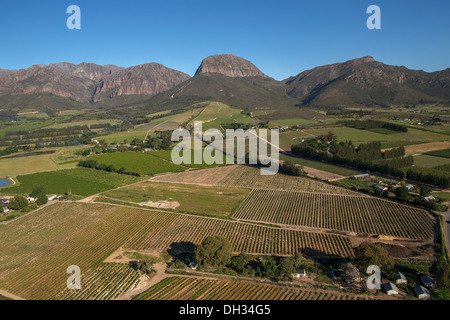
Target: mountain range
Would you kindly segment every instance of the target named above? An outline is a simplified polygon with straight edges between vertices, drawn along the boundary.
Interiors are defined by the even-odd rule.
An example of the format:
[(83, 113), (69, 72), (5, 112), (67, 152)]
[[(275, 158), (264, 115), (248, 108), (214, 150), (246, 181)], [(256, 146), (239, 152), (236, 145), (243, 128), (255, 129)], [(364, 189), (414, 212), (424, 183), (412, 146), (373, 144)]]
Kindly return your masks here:
[(0, 69), (0, 108), (40, 108), (50, 112), (56, 109), (110, 107), (142, 102), (151, 104), (153, 100), (169, 102), (175, 98), (196, 97), (203, 99), (212, 99), (243, 108), (298, 106), (316, 107), (361, 106), (386, 107), (405, 104), (415, 104), (432, 102), (450, 104), (450, 69), (430, 73), (423, 71), (409, 69), (403, 66), (393, 66), (381, 63), (369, 56), (340, 63), (317, 67), (300, 73), (282, 81), (278, 81), (266, 75), (248, 60), (229, 54), (208, 56), (201, 63), (193, 77), (157, 63), (150, 63), (124, 68), (113, 65), (99, 65), (92, 63), (83, 63), (76, 65), (67, 62), (44, 65), (34, 65), (26, 69), (14, 70)]

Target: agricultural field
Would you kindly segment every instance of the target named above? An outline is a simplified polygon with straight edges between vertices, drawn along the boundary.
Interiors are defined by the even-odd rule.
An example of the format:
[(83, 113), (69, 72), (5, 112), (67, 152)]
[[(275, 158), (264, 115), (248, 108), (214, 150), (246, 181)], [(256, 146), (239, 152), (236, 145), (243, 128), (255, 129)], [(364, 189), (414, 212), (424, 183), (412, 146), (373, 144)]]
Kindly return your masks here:
[(168, 172), (181, 172), (186, 170), (186, 168), (176, 165), (170, 162), (148, 154), (137, 152), (115, 152), (115, 153), (96, 155), (87, 157), (88, 160), (94, 160), (98, 162), (98, 164), (113, 165), (118, 171), (121, 167), (130, 172), (135, 172), (144, 175), (151, 175)]
[(311, 136), (317, 136), (328, 133), (329, 131), (333, 131), (338, 136), (338, 140), (341, 141), (351, 140), (355, 143), (360, 143), (372, 141), (389, 142), (416, 142), (414, 141), (422, 142), (426, 141), (430, 142), (437, 141), (448, 141), (448, 135), (433, 132), (425, 130), (421, 130), (413, 128), (408, 128), (408, 132), (400, 132), (388, 134), (380, 133), (366, 130), (344, 127), (328, 127), (330, 128), (310, 129), (303, 130), (304, 132)]
[(140, 277), (139, 273), (126, 264), (108, 263), (102, 263), (97, 266), (80, 275), (83, 280), (82, 287), (80, 290), (70, 290), (66, 288), (62, 291), (55, 295), (53, 299), (62, 300), (110, 300), (117, 299), (129, 290), (134, 288), (140, 283)]
[(150, 201), (154, 202), (167, 201), (177, 206), (171, 210), (178, 212), (225, 218), (229, 218), (243, 201), (250, 193), (249, 189), (197, 186), (193, 189), (192, 185), (184, 184), (177, 184), (150, 182), (143, 182), (134, 185), (117, 189), (104, 193), (108, 198), (112, 198), (143, 205)]
[(280, 160), (286, 161), (287, 160), (300, 165), (327, 172), (337, 175), (344, 176), (353, 176), (361, 173), (361, 171), (356, 170), (327, 163), (299, 157), (291, 156), (284, 154), (280, 154)]
[(414, 156), (414, 165), (421, 167), (429, 167), (429, 168), (447, 165), (450, 164), (450, 158), (428, 155), (429, 153), (426, 154)]
[(54, 204), (6, 224), (0, 224), (0, 249), (2, 256), (0, 263), (0, 278), (1, 288), (19, 296), (29, 299), (52, 299), (64, 293), (67, 277), (66, 268), (71, 265), (79, 266), (83, 274), (94, 268), (101, 266), (104, 259), (120, 248), (131, 250), (167, 249), (175, 244), (186, 243), (199, 244), (206, 237), (212, 235), (222, 236), (230, 240), (236, 253), (292, 255), (299, 251), (305, 256), (332, 256), (351, 257), (353, 253), (349, 239), (345, 237), (326, 234), (288, 230), (209, 218), (184, 215), (175, 213), (101, 204), (68, 202)]
[(177, 174), (159, 176), (152, 179), (153, 181), (168, 182), (225, 186), (230, 187), (240, 187), (256, 189), (277, 190), (289, 190), (318, 193), (333, 194), (361, 195), (346, 189), (307, 178), (284, 175), (279, 173), (271, 176), (264, 176), (260, 175), (260, 169), (243, 165), (230, 166), (207, 169), (191, 171)]
[(76, 126), (89, 126), (99, 124), (105, 124), (118, 125), (122, 123), (122, 121), (121, 120), (113, 119), (100, 119), (98, 120), (85, 120), (81, 121), (65, 122), (53, 124), (47, 127), (47, 128), (51, 129), (55, 129), (66, 128)]
[(371, 299), (366, 295), (359, 295), (347, 293), (342, 293), (330, 290), (310, 289), (254, 282), (250, 281), (209, 279), (193, 277), (172, 276), (164, 279), (160, 282), (133, 299), (138, 300), (364, 300)]
[(450, 149), (443, 149), (445, 150), (431, 151), (424, 154), (437, 157), (447, 158), (450, 158)]
[(147, 131), (124, 131), (122, 132), (118, 132), (102, 136), (99, 136), (95, 138), (98, 140), (105, 140), (107, 144), (111, 144), (128, 143), (132, 141), (136, 138), (142, 140), (146, 137), (147, 133)]
[(205, 107), (202, 112), (188, 124), (192, 126), (194, 121), (203, 121), (203, 128), (202, 126), (203, 131), (210, 129), (216, 129), (221, 130), (221, 124), (246, 123), (252, 123), (256, 122), (255, 120), (246, 115), (242, 114), (240, 109), (231, 108), (227, 105), (219, 102), (209, 102), (205, 103)]
[(254, 190), (233, 216), (234, 219), (241, 219), (247, 221), (264, 222), (282, 225), (289, 225), (314, 227), (376, 235), (385, 235), (395, 237), (422, 240), (433, 240), (435, 221), (425, 210), (418, 209), (382, 199), (372, 197), (360, 196), (332, 195), (312, 193), (304, 193), (292, 191)]
[[(197, 108), (181, 113), (166, 116), (152, 120), (148, 123), (141, 124), (136, 126), (133, 130), (138, 131), (171, 131), (176, 129), (180, 126), (188, 122), (200, 114), (203, 109), (199, 108)], [(154, 116), (162, 113), (161, 113), (151, 115), (149, 116)]]
[(295, 126), (309, 125), (313, 124), (317, 124), (317, 122), (316, 121), (308, 120), (300, 118), (294, 118), (292, 119), (290, 118), (288, 119), (274, 120), (269, 123), (269, 126), (286, 126), (290, 127)]
[(82, 196), (88, 196), (109, 190), (117, 187), (134, 183), (142, 180), (142, 178), (86, 168), (75, 168), (73, 169), (67, 169), (37, 173), (26, 175), (21, 175), (16, 177), (18, 184), (2, 188), (1, 192), (5, 194), (30, 194), (34, 188), (43, 186), (47, 194), (63, 194), (70, 191), (71, 193)]
[(44, 151), (49, 153), (31, 156), (11, 158), (13, 156), (22, 154), (13, 154), (0, 158), (0, 178), (2, 177), (22, 175), (45, 171), (69, 168), (74, 168), (82, 157), (82, 156), (76, 153), (83, 151), (83, 147), (61, 147), (57, 148), (44, 148), (38, 152)]

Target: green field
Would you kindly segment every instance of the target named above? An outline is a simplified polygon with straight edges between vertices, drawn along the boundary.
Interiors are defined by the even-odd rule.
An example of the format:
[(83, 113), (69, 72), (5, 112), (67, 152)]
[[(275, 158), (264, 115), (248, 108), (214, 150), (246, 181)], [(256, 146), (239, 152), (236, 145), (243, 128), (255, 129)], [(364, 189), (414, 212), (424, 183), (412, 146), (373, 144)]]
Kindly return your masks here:
[(284, 154), (280, 154), (280, 160), (284, 160), (284, 161), (288, 160), (296, 164), (309, 167), (339, 175), (346, 176), (351, 176), (361, 174), (361, 171), (359, 171), (322, 162), (299, 157), (289, 156)]
[(276, 125), (285, 126), (290, 126), (288, 127), (295, 126), (299, 126), (303, 125), (316, 124), (317, 122), (311, 120), (307, 120), (299, 118), (295, 118), (293, 119), (289, 119), (275, 120), (270, 122), (270, 126)]
[(134, 130), (139, 131), (171, 131), (176, 129), (180, 126), (188, 122), (199, 114), (203, 110), (200, 108), (197, 108), (181, 113), (170, 115), (153, 120), (148, 123), (146, 123), (135, 126)]
[(138, 152), (116, 152), (114, 153), (97, 155), (88, 157), (87, 160), (96, 160), (98, 164), (113, 165), (117, 170), (123, 168), (128, 171), (139, 173), (143, 175), (150, 175), (167, 172), (180, 172), (185, 170), (185, 168), (151, 155)]
[(450, 164), (450, 159), (448, 158), (441, 157), (428, 155), (430, 153), (427, 153), (422, 155), (414, 156), (414, 163), (416, 166), (425, 167), (433, 167), (442, 166)]
[(312, 136), (312, 135), (317, 136), (328, 133), (330, 131), (334, 132), (338, 136), (338, 140), (341, 141), (351, 140), (354, 142), (363, 142), (376, 141), (387, 142), (391, 141), (400, 142), (414, 142), (418, 141), (421, 142), (444, 141), (448, 140), (448, 136), (446, 135), (424, 130), (409, 128), (407, 132), (401, 132), (388, 134), (384, 134), (371, 131), (344, 127), (330, 127), (328, 128), (312, 129), (304, 130), (304, 132)]
[[(28, 174), (45, 171), (50, 171), (59, 169), (74, 168), (82, 157), (75, 152), (84, 149), (81, 147), (61, 147), (59, 148), (45, 148), (38, 151), (56, 151), (52, 154), (46, 154), (26, 157), (14, 158), (0, 158), (0, 178)], [(8, 156), (13, 156), (13, 154)]]
[(194, 189), (191, 184), (180, 184), (149, 182), (144, 182), (134, 185), (114, 190), (104, 193), (107, 197), (135, 203), (144, 203), (150, 201), (157, 202), (163, 200), (180, 203), (178, 207), (171, 210), (178, 212), (225, 218), (230, 217), (241, 203), (250, 193), (251, 189), (202, 186), (196, 185)]
[(74, 194), (84, 196), (89, 196), (95, 194), (121, 186), (131, 184), (142, 180), (142, 178), (114, 173), (85, 168), (69, 169), (37, 173), (28, 175), (18, 176), (16, 178), (20, 184), (7, 187), (1, 189), (2, 193), (7, 194), (30, 194), (33, 189), (37, 187), (43, 186), (47, 194), (63, 194), (70, 191)]
[(130, 142), (135, 138), (137, 138), (143, 140), (145, 137), (147, 133), (146, 131), (124, 131), (122, 132), (112, 133), (112, 134), (101, 136), (96, 137), (97, 140), (104, 140), (109, 144), (123, 143), (124, 141)]
[(68, 122), (53, 124), (47, 127), (48, 128), (56, 128), (54, 129), (62, 128), (66, 128), (76, 126), (86, 126), (84, 125), (90, 126), (96, 124), (106, 124), (108, 123), (112, 125), (117, 125), (121, 123), (122, 121), (115, 119), (101, 119), (99, 120), (88, 120), (80, 121)]
[(193, 125), (193, 121), (203, 121), (203, 131), (210, 129), (217, 129), (221, 130), (221, 124), (246, 123), (254, 123), (255, 120), (246, 115), (242, 114), (240, 109), (231, 108), (227, 105), (222, 103), (216, 102), (207, 102), (205, 108), (195, 119), (190, 122), (190, 125)]
[(425, 155), (436, 156), (434, 157), (450, 158), (450, 149), (444, 149), (446, 150), (441, 150), (433, 151), (425, 153)]

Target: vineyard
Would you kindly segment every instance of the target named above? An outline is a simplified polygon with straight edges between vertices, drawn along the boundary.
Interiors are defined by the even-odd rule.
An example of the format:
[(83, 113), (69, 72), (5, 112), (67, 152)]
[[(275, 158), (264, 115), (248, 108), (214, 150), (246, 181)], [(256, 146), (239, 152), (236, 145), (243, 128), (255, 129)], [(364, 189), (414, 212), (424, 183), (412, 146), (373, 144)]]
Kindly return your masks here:
[(174, 276), (163, 280), (135, 298), (137, 300), (367, 300), (368, 296), (317, 289), (306, 289), (295, 287), (236, 280), (224, 280)]
[(253, 190), (232, 218), (238, 219), (288, 225), (304, 226), (349, 231), (368, 234), (379, 234), (397, 237), (424, 240), (432, 239), (434, 232), (434, 219), (424, 210), (419, 209), (373, 197), (357, 197), (282, 191), (266, 190)]
[(352, 256), (353, 252), (348, 238), (339, 236), (274, 228), (210, 218), (191, 216), (174, 213), (98, 204), (80, 203), (58, 203), (45, 208), (7, 225), (0, 225), (0, 249), (2, 256), (0, 263), (0, 288), (28, 299), (51, 299), (64, 290), (68, 276), (65, 271), (69, 265), (79, 265), (82, 274), (99, 265), (108, 256), (120, 247), (137, 250), (148, 249), (167, 249), (175, 243), (199, 244), (206, 237), (212, 235), (221, 235), (230, 240), (236, 252), (244, 252), (256, 254), (269, 254), (288, 255), (300, 252), (306, 256)]
[(137, 272), (129, 266), (124, 264), (106, 263), (102, 263), (98, 267), (91, 269), (81, 276), (83, 280), (81, 290), (70, 290), (66, 288), (54, 297), (55, 299), (62, 300), (109, 300), (118, 298), (127, 291), (135, 287), (140, 281), (138, 272)]
[(278, 190), (291, 190), (316, 193), (350, 195), (363, 197), (364, 195), (343, 188), (306, 178), (296, 177), (280, 174), (269, 176), (261, 176), (260, 169), (242, 165), (229, 166), (192, 171), (181, 173), (164, 175), (153, 178), (154, 181), (166, 182), (187, 183), (217, 185), (231, 187), (243, 187), (255, 189)]

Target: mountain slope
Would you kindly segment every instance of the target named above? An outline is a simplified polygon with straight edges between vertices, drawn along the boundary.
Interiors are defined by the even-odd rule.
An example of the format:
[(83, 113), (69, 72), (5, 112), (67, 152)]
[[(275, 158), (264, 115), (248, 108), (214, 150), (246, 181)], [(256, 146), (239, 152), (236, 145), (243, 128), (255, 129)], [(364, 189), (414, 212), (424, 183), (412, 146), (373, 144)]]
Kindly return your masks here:
[(160, 64), (154, 63), (149, 63), (120, 70), (111, 74), (100, 80), (95, 89), (93, 95), (93, 101), (95, 102), (107, 99), (112, 99), (119, 96), (126, 95), (144, 95), (151, 96), (165, 91), (189, 79), (190, 76), (182, 72), (168, 68)]
[(300, 104), (312, 106), (350, 106), (355, 105), (384, 106), (419, 103), (424, 101), (437, 102), (445, 102), (450, 100), (450, 69), (431, 73), (394, 66), (387, 65), (376, 61), (370, 56), (345, 62), (315, 68), (301, 73), (284, 81), (287, 86), (287, 93), (291, 96), (297, 98)]

